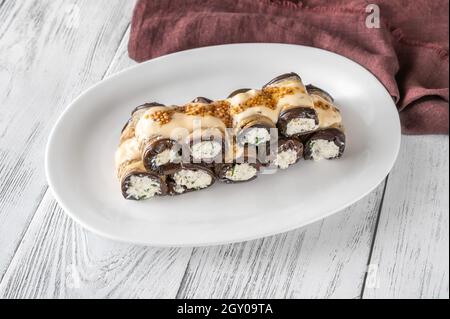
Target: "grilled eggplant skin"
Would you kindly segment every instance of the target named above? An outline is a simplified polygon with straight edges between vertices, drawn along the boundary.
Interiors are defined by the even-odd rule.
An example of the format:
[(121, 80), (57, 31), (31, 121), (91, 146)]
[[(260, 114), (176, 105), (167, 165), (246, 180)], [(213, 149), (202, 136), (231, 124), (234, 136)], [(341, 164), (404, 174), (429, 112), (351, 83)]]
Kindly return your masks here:
[[(287, 137), (291, 136), (287, 133), (287, 129), (290, 122), (295, 119), (311, 119), (315, 121), (316, 128), (319, 126), (319, 120), (318, 116), (316, 112), (313, 108), (307, 107), (296, 107), (283, 112), (280, 114), (277, 126), (281, 135)], [(300, 133), (295, 135), (303, 135), (308, 134), (317, 129), (313, 129), (313, 130)]]
[(158, 174), (165, 175), (169, 174), (174, 171), (180, 167), (180, 163), (175, 163), (171, 162), (158, 166), (155, 160), (156, 156), (167, 150), (172, 150), (181, 151), (181, 146), (175, 141), (170, 139), (164, 138), (156, 138), (145, 145), (143, 149), (142, 156), (144, 167), (149, 171), (154, 172)]
[[(188, 193), (197, 191), (211, 187), (216, 182), (217, 178), (214, 172), (214, 166), (204, 164), (200, 164), (182, 163), (176, 170), (169, 175), (167, 177), (168, 195), (172, 196), (176, 196)], [(177, 185), (173, 177), (175, 173), (176, 173), (182, 170), (189, 170), (196, 171), (200, 170), (206, 173), (211, 176), (211, 183), (207, 187), (199, 189), (193, 189), (195, 188), (190, 189), (186, 187), (182, 186), (183, 192), (177, 192)]]
[(135, 170), (137, 171), (130, 171), (122, 177), (121, 182), (121, 189), (123, 197), (128, 200), (140, 201), (142, 199), (134, 197), (130, 197), (127, 193), (128, 187), (129, 189), (130, 181), (131, 177), (135, 176), (140, 177), (148, 177), (157, 182), (160, 186), (161, 193), (155, 196), (166, 196), (168, 193), (168, 187), (166, 183), (164, 178), (156, 174), (157, 173), (148, 172), (140, 170)]
[(307, 160), (313, 160), (312, 151), (312, 143), (317, 140), (324, 140), (332, 142), (339, 148), (339, 152), (337, 156), (329, 159), (336, 159), (341, 157), (344, 153), (346, 145), (346, 138), (345, 134), (342, 130), (335, 128), (328, 128), (330, 129), (325, 129), (312, 134), (306, 143), (304, 149), (304, 158)]
[(331, 94), (324, 90), (311, 84), (310, 84), (306, 86), (307, 92), (311, 95), (316, 95), (321, 97), (325, 100), (330, 103), (334, 103), (334, 99)]
[(288, 79), (292, 78), (302, 82), (302, 80), (300, 76), (296, 73), (293, 72), (284, 74), (281, 75), (276, 77), (263, 86), (263, 89), (270, 86), (278, 84), (281, 82), (285, 81)]

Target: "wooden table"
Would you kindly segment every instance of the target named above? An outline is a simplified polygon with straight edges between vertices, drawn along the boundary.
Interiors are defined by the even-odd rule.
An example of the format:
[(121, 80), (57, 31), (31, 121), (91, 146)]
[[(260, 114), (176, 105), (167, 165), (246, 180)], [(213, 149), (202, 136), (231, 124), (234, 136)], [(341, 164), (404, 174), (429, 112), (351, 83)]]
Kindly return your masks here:
[(134, 0), (63, 0), (0, 0), (0, 298), (211, 298), (449, 298), (449, 141), (447, 136), (403, 137), (400, 156), (391, 174), (375, 191), (351, 207), (331, 217), (289, 233), (244, 243), (205, 248), (165, 249), (127, 245), (100, 238), (81, 228), (65, 215), (54, 199), (47, 185), (44, 170), (44, 150), (49, 132), (64, 107), (83, 90), (133, 63), (127, 56), (127, 43)]

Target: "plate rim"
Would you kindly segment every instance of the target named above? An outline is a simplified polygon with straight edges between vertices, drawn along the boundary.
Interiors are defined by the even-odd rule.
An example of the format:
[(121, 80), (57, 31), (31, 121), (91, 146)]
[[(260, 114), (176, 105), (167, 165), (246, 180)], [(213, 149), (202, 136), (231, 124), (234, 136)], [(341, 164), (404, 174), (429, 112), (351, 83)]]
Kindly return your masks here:
[[(96, 228), (83, 221), (74, 213), (67, 206), (54, 185), (50, 165), (50, 155), (53, 142), (57, 131), (70, 109), (75, 105), (83, 98), (98, 87), (113, 81), (125, 73), (131, 72), (135, 69), (143, 67), (143, 65), (149, 64), (188, 53), (194, 53), (200, 51), (223, 47), (238, 46), (268, 46), (291, 47), (301, 47), (318, 51), (333, 55), (339, 58), (343, 58), (369, 73), (382, 89), (385, 94), (392, 99), (387, 89), (375, 74), (359, 63), (347, 57), (331, 51), (319, 48), (303, 45), (279, 43), (253, 42), (247, 43), (239, 43), (215, 45), (202, 47), (179, 51), (151, 59), (147, 61), (130, 66), (111, 75), (106, 77), (83, 91), (67, 105), (54, 123), (49, 135), (45, 149), (45, 157), (44, 162), (46, 179), (50, 190), (58, 204), (67, 215), (74, 221), (87, 230), (102, 237), (119, 242), (137, 245), (156, 247), (175, 247), (179, 248), (192, 247), (205, 247), (244, 242), (268, 237), (288, 232), (311, 224), (335, 214), (358, 202), (369, 194), (383, 182), (392, 170), (397, 160), (400, 151), (402, 136), (399, 112), (392, 112), (396, 115), (395, 122), (397, 128), (396, 141), (394, 146), (395, 150), (394, 155), (382, 176), (376, 183), (365, 192), (344, 204), (321, 215), (306, 221), (268, 232), (261, 231), (252, 235), (238, 237), (234, 239), (226, 240), (209, 241), (194, 243), (186, 243), (172, 244), (161, 242), (138, 241), (121, 237)], [(392, 100), (392, 106), (397, 110), (394, 100)]]

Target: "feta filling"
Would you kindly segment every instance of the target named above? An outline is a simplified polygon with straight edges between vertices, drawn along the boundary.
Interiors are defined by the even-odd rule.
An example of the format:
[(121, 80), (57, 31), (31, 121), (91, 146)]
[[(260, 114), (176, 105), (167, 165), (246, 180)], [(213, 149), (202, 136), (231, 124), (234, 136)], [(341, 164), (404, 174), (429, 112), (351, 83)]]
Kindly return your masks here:
[(242, 143), (245, 144), (257, 145), (270, 141), (270, 134), (268, 130), (264, 128), (252, 128), (247, 130), (242, 139)]
[(173, 178), (177, 186), (174, 190), (180, 194), (179, 187), (183, 186), (189, 189), (202, 189), (208, 187), (212, 182), (212, 178), (209, 174), (205, 172), (200, 170), (195, 170), (197, 171), (184, 169), (174, 174)]
[(126, 191), (127, 199), (133, 198), (139, 200), (148, 199), (158, 194), (161, 194), (161, 187), (160, 183), (153, 179), (147, 176), (131, 176), (129, 180), (128, 187)]
[(311, 150), (311, 155), (314, 161), (318, 161), (324, 159), (331, 159), (336, 158), (339, 154), (340, 150), (338, 146), (332, 141), (325, 140), (321, 139), (317, 140), (312, 141), (310, 146)]
[(202, 141), (204, 142), (197, 143), (192, 146), (191, 151), (192, 157), (195, 159), (212, 159), (219, 155), (222, 150), (222, 147), (220, 143), (212, 141)]
[(296, 134), (308, 132), (312, 131), (318, 128), (318, 126), (316, 123), (315, 119), (301, 118), (295, 118), (290, 121), (287, 125), (286, 134), (289, 136)]
[(167, 149), (162, 152), (153, 158), (154, 164), (159, 167), (160, 166), (164, 165), (170, 162), (172, 163), (177, 162), (181, 159), (180, 155), (175, 151), (171, 149)]
[(185, 188), (183, 186), (179, 185), (175, 185), (175, 187), (173, 189), (176, 193), (181, 194), (185, 192)]
[(288, 151), (281, 152), (277, 154), (277, 158), (275, 159), (274, 164), (281, 169), (286, 169), (291, 165), (296, 163), (297, 161), (297, 152), (293, 150), (286, 150)]
[(254, 177), (257, 173), (257, 172), (256, 168), (252, 166), (247, 163), (242, 163), (244, 164), (235, 164), (232, 169), (228, 170), (225, 175), (226, 178), (233, 181), (245, 181), (250, 179)]

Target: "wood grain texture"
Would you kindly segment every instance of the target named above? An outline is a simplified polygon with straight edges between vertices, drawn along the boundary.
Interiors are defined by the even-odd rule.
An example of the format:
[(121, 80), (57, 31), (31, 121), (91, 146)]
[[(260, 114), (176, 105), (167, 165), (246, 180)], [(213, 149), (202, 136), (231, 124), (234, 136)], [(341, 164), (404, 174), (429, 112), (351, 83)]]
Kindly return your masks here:
[(195, 249), (178, 295), (179, 298), (360, 298), (376, 221), (384, 187), (384, 183), (367, 197), (343, 211), (324, 220), (289, 233), (250, 242), (217, 247)]
[(130, 22), (134, 1), (110, 0), (93, 1), (85, 0), (61, 1), (41, 0), (7, 1), (0, 7), (0, 185), (0, 280), (5, 272), (47, 188), (44, 173), (44, 150), (48, 134), (56, 119), (65, 106), (83, 90), (101, 79), (104, 75)]
[(449, 144), (448, 136), (405, 137), (402, 142), (402, 147), (399, 159), (389, 178), (372, 256), (370, 263), (374, 267), (374, 272), (370, 282), (365, 285), (364, 298), (449, 298)]
[[(235, 245), (197, 249), (190, 262), (190, 268), (186, 269), (192, 249), (159, 249), (120, 244), (95, 236), (75, 225), (62, 213), (48, 191), (0, 287), (0, 296), (7, 298), (126, 298), (132, 297), (143, 298), (203, 297), (206, 292), (202, 287), (209, 286), (215, 290), (223, 287), (229, 271), (225, 260), (220, 268), (212, 267), (211, 260), (216, 262), (216, 254), (236, 254), (242, 257), (239, 261), (239, 267), (235, 273), (239, 278), (258, 275), (248, 279), (251, 285), (260, 285), (259, 290), (239, 291), (225, 291), (223, 295), (212, 293), (212, 297), (221, 296), (228, 298), (238, 294), (263, 297), (284, 295), (291, 298), (305, 296), (311, 297), (330, 296), (358, 296), (362, 285), (375, 221), (381, 196), (381, 185), (378, 190), (345, 212), (301, 230), (257, 241)], [(107, 72), (106, 77), (132, 64), (126, 54), (127, 35), (122, 42), (114, 60)], [(193, 265), (203, 265), (207, 271), (218, 274), (223, 278), (216, 282), (216, 278), (193, 277), (191, 273)], [(255, 263), (259, 265), (261, 273), (248, 271), (248, 266)], [(240, 282), (231, 281), (227, 284), (232, 287)], [(311, 289), (318, 277), (320, 284)], [(273, 257), (280, 262), (269, 264)], [(328, 233), (335, 233), (336, 237), (329, 237)], [(323, 261), (332, 261), (329, 266)], [(334, 232), (336, 226), (340, 231)]]
[(30, 226), (19, 249), (0, 286), (0, 298), (174, 298), (179, 286), (192, 249), (157, 249), (118, 243), (96, 236), (77, 225), (63, 212), (48, 192), (45, 197)]
[[(50, 190), (48, 190), (39, 209), (0, 286), (0, 297), (7, 298), (175, 298), (190, 257), (192, 249), (160, 249), (119, 243), (99, 237), (83, 229), (68, 218), (54, 200)], [(129, 28), (105, 76), (106, 77), (135, 63), (128, 58), (127, 49)]]

